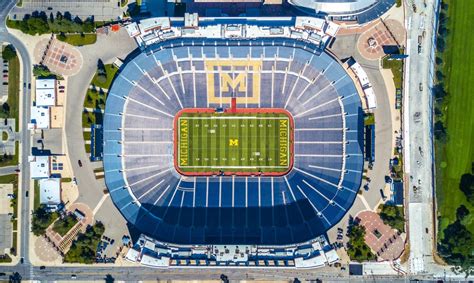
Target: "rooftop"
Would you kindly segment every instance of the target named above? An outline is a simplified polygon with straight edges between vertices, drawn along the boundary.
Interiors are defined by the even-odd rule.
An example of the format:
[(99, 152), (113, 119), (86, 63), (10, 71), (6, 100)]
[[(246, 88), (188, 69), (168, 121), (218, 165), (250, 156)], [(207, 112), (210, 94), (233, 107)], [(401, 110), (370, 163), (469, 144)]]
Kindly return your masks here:
[(30, 156), (29, 158), (30, 166), (31, 178), (35, 179), (48, 178), (49, 178), (50, 174), (50, 171), (49, 156)]
[(34, 128), (39, 129), (48, 129), (50, 126), (50, 112), (48, 107), (36, 106), (32, 106), (31, 109), (31, 123), (34, 124)]
[(58, 178), (52, 178), (48, 179), (43, 179), (39, 180), (40, 192), (40, 203), (42, 204), (53, 205), (59, 205), (61, 201), (60, 184), (60, 179)]

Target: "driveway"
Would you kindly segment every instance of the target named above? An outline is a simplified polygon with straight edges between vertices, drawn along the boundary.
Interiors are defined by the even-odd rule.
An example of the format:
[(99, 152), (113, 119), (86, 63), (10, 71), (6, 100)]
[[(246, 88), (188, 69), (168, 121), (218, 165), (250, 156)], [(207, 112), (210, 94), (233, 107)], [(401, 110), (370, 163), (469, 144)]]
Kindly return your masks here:
[[(129, 37), (125, 30), (123, 29), (118, 32), (107, 35), (99, 35), (96, 44), (78, 48), (84, 59), (82, 68), (76, 75), (68, 78), (68, 91), (66, 101), (66, 117), (65, 128), (67, 140), (67, 153), (71, 161), (73, 175), (77, 178), (77, 182), (79, 187), (79, 196), (77, 201), (86, 204), (91, 208), (95, 208), (102, 196), (102, 191), (106, 188), (103, 179), (97, 181), (93, 172), (93, 168), (102, 167), (102, 163), (97, 162), (93, 163), (89, 161), (89, 155), (85, 151), (82, 127), (82, 107), (86, 92), (91, 80), (95, 73), (98, 59), (102, 59), (103, 63), (111, 63), (118, 57), (123, 59), (132, 51), (137, 48), (135, 41)], [(79, 167), (78, 160), (82, 161), (82, 167)]]

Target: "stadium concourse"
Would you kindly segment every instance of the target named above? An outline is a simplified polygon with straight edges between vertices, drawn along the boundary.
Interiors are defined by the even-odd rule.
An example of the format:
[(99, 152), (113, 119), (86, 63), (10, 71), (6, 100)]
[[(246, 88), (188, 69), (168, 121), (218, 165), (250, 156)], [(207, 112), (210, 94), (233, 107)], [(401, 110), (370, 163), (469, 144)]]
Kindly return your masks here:
[[(338, 61), (324, 51), (324, 43), (283, 37), (247, 39), (203, 38), (177, 36), (164, 40), (156, 40), (123, 65), (114, 81), (107, 98), (104, 122), (104, 166), (106, 183), (113, 201), (128, 221), (143, 233), (162, 243), (190, 246), (201, 245), (231, 245), (290, 246), (307, 243), (323, 235), (343, 217), (352, 205), (360, 187), (363, 168), (363, 114), (360, 97), (352, 80)], [(231, 175), (195, 176), (182, 176), (175, 168), (173, 128), (176, 115), (184, 109), (202, 108), (229, 109), (234, 96), (237, 107), (247, 109), (279, 109), (289, 113), (294, 121), (294, 165), (285, 176), (269, 177), (256, 175), (246, 176)], [(161, 34), (158, 29), (150, 34)]]

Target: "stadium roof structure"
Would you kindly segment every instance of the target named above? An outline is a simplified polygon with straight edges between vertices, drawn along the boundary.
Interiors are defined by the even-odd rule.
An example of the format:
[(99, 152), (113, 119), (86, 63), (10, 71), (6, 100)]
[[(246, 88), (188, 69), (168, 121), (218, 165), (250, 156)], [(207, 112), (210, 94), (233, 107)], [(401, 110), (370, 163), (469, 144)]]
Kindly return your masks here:
[(328, 15), (332, 20), (349, 21), (357, 21), (357, 23), (362, 24), (372, 21), (380, 17), (386, 12), (395, 4), (395, 0), (289, 0), (289, 3), (293, 5), (297, 8), (309, 14), (318, 15)]
[[(228, 39), (176, 38), (153, 44), (124, 64), (109, 90), (104, 119), (104, 162), (105, 180), (113, 202), (129, 222), (144, 233), (160, 241), (185, 245), (211, 244), (292, 245), (309, 241), (323, 234), (343, 217), (353, 204), (360, 186), (363, 167), (363, 117), (360, 98), (353, 81), (339, 62), (312, 42), (286, 38)], [(185, 108), (229, 108), (231, 95), (237, 96), (238, 106), (248, 108), (283, 108), (291, 113), (295, 122), (294, 137), (294, 166), (287, 175), (275, 177), (247, 176), (182, 176), (175, 170), (173, 152), (173, 123), (176, 113)], [(233, 78), (244, 76), (244, 83), (231, 80), (229, 89), (221, 88), (222, 76)], [(244, 70), (235, 66), (245, 64)], [(245, 89), (238, 91), (237, 83)]]

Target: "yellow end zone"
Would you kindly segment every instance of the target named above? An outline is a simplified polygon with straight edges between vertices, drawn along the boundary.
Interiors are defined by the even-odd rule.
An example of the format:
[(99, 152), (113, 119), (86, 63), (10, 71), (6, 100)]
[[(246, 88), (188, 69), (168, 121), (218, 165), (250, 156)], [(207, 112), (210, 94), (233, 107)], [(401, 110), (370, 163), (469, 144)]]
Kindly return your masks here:
[[(240, 60), (205, 60), (205, 67), (207, 75), (207, 96), (209, 104), (231, 104), (231, 95), (233, 91), (236, 91), (245, 93), (245, 97), (237, 97), (237, 104), (260, 104), (260, 72), (262, 65), (262, 60)], [(215, 90), (215, 75), (217, 69), (219, 80), (219, 89)], [(246, 85), (249, 81), (249, 75), (252, 76), (251, 86)], [(231, 70), (222, 71), (222, 67), (227, 67)], [(234, 78), (229, 74), (235, 74)], [(237, 71), (235, 67), (240, 67)], [(243, 71), (241, 67), (245, 69)], [(225, 96), (222, 94), (228, 94)]]

